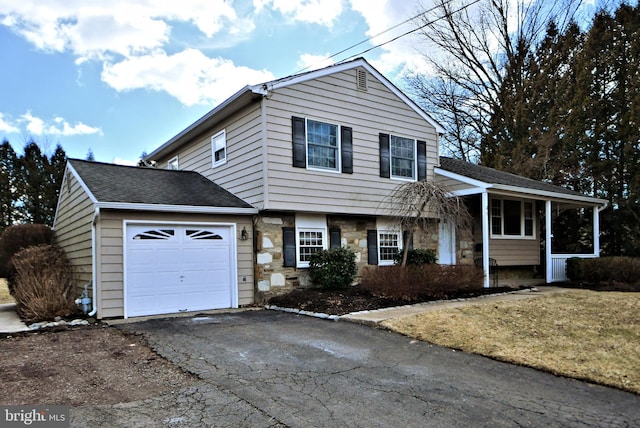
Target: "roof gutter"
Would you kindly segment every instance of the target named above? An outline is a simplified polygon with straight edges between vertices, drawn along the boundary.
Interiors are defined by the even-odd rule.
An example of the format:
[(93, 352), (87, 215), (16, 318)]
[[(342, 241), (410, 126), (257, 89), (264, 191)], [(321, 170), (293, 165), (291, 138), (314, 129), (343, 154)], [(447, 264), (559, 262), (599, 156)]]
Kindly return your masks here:
[(251, 215), (256, 214), (260, 211), (255, 207), (247, 208), (225, 207), (197, 206), (175, 205), (146, 204), (140, 203), (109, 202), (98, 202), (96, 205), (97, 209), (109, 209), (128, 210), (145, 211), (168, 212), (190, 213), (209, 214), (242, 214)]

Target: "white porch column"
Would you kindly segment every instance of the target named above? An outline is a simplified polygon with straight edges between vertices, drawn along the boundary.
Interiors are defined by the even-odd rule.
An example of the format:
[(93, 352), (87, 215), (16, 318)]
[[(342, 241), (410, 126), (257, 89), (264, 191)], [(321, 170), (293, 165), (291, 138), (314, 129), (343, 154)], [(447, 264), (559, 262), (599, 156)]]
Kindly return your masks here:
[(552, 234), (552, 204), (551, 200), (546, 200), (545, 203), (545, 260), (546, 260), (545, 267), (546, 265), (545, 281), (548, 283), (552, 282), (552, 261), (551, 256)]
[(489, 219), (491, 214), (489, 208), (489, 200), (488, 193), (485, 189), (481, 194), (482, 198), (481, 220), (482, 218), (482, 263), (485, 276), (484, 281), (484, 288), (489, 288), (490, 284), (489, 248), (489, 239), (490, 235), (489, 230)]
[(596, 257), (600, 257), (600, 241), (599, 236), (600, 238), (599, 217), (599, 207), (595, 206), (593, 208), (593, 231), (594, 237), (593, 235), (594, 254)]

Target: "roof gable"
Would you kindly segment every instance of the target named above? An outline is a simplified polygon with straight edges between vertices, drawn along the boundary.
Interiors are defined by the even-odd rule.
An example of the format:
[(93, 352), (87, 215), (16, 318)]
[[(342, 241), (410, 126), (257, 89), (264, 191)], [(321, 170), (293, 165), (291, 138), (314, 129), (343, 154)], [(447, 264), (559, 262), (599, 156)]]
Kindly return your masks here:
[(269, 91), (293, 85), (326, 76), (336, 73), (361, 67), (365, 69), (425, 120), (435, 128), (437, 133), (444, 133), (445, 129), (434, 119), (391, 82), (383, 75), (363, 58), (358, 58), (353, 60), (336, 64), (320, 69), (294, 75), (252, 86), (252, 90), (267, 95)]
[(75, 174), (94, 202), (99, 205), (125, 208), (129, 205), (136, 206), (178, 207), (215, 208), (240, 211), (245, 210), (256, 211), (252, 206), (198, 173), (190, 171), (177, 171), (151, 168), (133, 167), (71, 159), (68, 162), (68, 168)]
[(191, 132), (205, 126), (210, 126), (223, 120), (227, 117), (260, 98), (268, 95), (270, 91), (330, 75), (336, 73), (361, 67), (365, 69), (428, 123), (435, 128), (436, 132), (440, 134), (445, 132), (445, 128), (434, 119), (384, 76), (372, 66), (363, 58), (358, 58), (353, 60), (336, 64), (320, 69), (293, 75), (251, 86), (246, 86), (228, 98), (176, 135), (146, 156), (146, 159), (153, 159), (165, 155), (173, 149), (189, 141)]

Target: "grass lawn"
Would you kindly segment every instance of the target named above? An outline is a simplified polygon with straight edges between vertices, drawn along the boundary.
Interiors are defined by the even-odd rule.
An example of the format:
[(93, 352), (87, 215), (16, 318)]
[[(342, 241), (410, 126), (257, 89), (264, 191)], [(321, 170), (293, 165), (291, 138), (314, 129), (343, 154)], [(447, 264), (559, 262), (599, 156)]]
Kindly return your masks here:
[(385, 327), (403, 334), (428, 342), (490, 357), (500, 360), (544, 370), (559, 375), (581, 379), (640, 393), (640, 293), (602, 292), (583, 290), (572, 290), (567, 292), (523, 300), (484, 304), (478, 304), (439, 310), (383, 323)]
[(14, 303), (15, 301), (8, 291), (6, 279), (2, 278), (0, 278), (0, 304), (9, 303)]

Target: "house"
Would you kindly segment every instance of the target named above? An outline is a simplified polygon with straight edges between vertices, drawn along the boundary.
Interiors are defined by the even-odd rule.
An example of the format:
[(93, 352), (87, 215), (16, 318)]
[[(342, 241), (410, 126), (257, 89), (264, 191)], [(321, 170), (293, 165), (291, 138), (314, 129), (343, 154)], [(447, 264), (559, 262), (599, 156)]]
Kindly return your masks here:
[[(394, 254), (402, 248), (402, 237), (386, 198), (399, 184), (420, 180), (441, 180), (472, 203), (479, 198), (486, 209), (497, 200), (520, 200), (525, 232), (511, 236), (512, 202), (503, 202), (506, 239), (487, 227), (500, 216), (478, 220), (482, 227), (458, 238), (443, 224), (439, 235), (418, 230), (413, 237), (414, 247), (438, 249), (441, 262), (474, 264), (478, 242), (487, 272), (489, 255), (498, 257), (500, 244), (529, 249), (531, 215), (529, 201), (551, 201), (598, 206), (601, 201), (520, 181), (514, 186), (493, 182), (491, 174), (476, 176), (454, 160), (440, 160), (438, 142), (444, 128), (362, 58), (254, 86), (246, 86), (148, 155), (145, 160), (157, 168), (135, 168), (71, 160), (67, 166), (54, 226), (60, 245), (66, 249), (82, 283), (91, 283), (94, 307), (98, 317), (126, 317), (247, 305), (292, 288), (309, 284), (307, 270), (310, 254), (325, 247), (347, 246), (356, 252), (358, 266), (392, 264)], [(539, 263), (535, 258), (517, 261)]]

